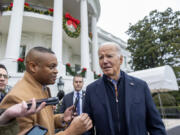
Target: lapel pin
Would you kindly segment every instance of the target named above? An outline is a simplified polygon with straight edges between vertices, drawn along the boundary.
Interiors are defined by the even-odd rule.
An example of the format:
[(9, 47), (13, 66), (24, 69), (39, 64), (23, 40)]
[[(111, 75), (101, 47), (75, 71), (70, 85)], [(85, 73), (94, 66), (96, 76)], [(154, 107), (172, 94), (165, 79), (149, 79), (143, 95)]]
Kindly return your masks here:
[(134, 86), (134, 83), (131, 82), (130, 85), (133, 86)]

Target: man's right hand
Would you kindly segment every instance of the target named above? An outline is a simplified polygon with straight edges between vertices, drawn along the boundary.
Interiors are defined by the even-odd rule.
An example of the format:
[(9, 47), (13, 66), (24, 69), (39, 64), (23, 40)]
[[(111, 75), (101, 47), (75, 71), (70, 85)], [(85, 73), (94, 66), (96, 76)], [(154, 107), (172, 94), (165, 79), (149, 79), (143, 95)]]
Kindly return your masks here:
[(70, 125), (65, 131), (66, 135), (78, 135), (82, 134), (92, 128), (92, 121), (89, 117), (88, 114), (84, 113), (81, 114), (81, 115), (74, 118)]

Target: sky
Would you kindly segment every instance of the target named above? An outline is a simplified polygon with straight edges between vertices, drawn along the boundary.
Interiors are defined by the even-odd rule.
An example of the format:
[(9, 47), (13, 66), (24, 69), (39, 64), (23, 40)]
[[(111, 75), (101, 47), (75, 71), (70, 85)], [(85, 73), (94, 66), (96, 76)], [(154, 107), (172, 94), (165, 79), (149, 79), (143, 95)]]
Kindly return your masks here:
[(128, 36), (125, 32), (128, 30), (130, 22), (132, 24), (134, 24), (138, 22), (138, 20), (142, 20), (145, 16), (148, 16), (150, 11), (152, 11), (156, 9), (161, 12), (166, 10), (169, 7), (173, 9), (173, 11), (177, 11), (180, 10), (180, 0), (100, 0), (101, 10), (100, 16), (98, 21), (97, 26), (102, 28), (104, 30), (120, 38), (126, 42), (127, 42)]

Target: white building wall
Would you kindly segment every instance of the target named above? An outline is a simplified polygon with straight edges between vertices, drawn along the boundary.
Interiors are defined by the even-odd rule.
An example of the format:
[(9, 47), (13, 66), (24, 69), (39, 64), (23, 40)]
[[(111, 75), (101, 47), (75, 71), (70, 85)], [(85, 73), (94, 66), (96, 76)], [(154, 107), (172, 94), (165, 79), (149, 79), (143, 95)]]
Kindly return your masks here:
[(32, 48), (38, 46), (42, 46), (47, 48), (51, 48), (51, 40), (52, 40), (50, 35), (43, 34), (37, 33), (32, 33), (28, 32), (30, 33), (25, 33), (23, 32), (22, 34), (21, 45), (26, 46), (26, 53)]
[(63, 44), (63, 63), (64, 65), (68, 63), (72, 64), (70, 65), (73, 66), (76, 64), (80, 64), (78, 65), (82, 64), (80, 62), (80, 55), (74, 54), (72, 47), (69, 45), (64, 41)]
[(70, 58), (72, 53), (72, 49), (68, 44), (64, 42), (63, 44), (63, 48), (62, 55), (63, 63), (64, 65), (70, 62)]
[(0, 37), (0, 59), (3, 59), (5, 54), (5, 52), (7, 41), (7, 34), (1, 34)]
[(70, 63), (72, 63), (72, 66), (75, 66), (75, 64), (81, 65), (80, 59), (80, 55), (76, 55), (72, 54), (72, 57), (70, 59)]

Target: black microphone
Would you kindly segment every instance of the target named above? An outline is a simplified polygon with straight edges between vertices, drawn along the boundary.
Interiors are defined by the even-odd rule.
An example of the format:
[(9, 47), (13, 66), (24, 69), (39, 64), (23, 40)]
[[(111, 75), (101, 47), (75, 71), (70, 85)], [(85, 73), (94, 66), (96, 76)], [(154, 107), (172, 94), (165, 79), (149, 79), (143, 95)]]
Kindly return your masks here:
[(57, 94), (57, 96), (59, 99), (60, 101), (64, 96), (65, 94), (63, 90), (60, 90)]

